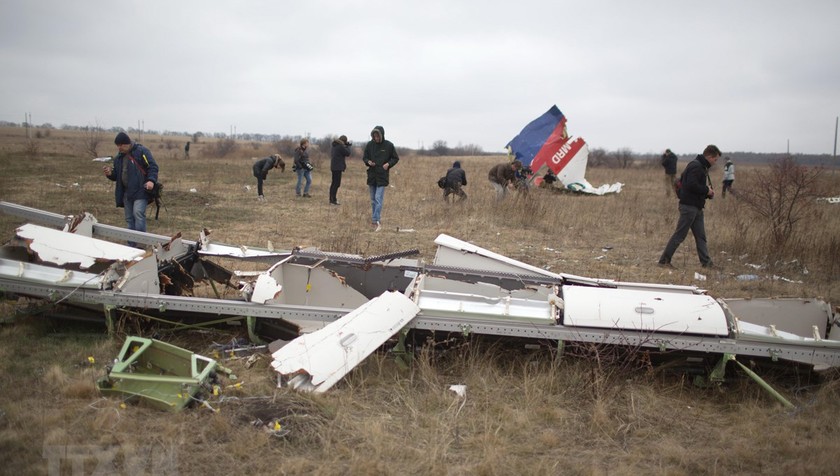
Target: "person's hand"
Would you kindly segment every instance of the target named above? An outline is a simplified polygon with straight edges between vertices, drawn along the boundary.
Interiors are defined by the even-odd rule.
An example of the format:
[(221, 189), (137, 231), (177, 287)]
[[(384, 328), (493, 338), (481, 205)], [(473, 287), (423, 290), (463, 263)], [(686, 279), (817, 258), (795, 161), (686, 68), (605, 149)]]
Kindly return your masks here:
[(103, 166), (103, 172), (105, 176), (110, 176), (112, 172), (112, 168), (109, 166)]
[(386, 164), (383, 164), (383, 168), (386, 170), (390, 169), (389, 168), (389, 164), (388, 163), (384, 163)]
[(714, 189), (713, 189), (710, 187), (707, 195), (710, 199), (714, 197), (715, 193)]
[(367, 163), (370, 166), (375, 166), (375, 164), (372, 160), (368, 160)]
[(154, 185), (155, 184), (151, 181), (147, 181), (145, 184), (145, 189), (149, 191), (150, 191), (153, 189)]

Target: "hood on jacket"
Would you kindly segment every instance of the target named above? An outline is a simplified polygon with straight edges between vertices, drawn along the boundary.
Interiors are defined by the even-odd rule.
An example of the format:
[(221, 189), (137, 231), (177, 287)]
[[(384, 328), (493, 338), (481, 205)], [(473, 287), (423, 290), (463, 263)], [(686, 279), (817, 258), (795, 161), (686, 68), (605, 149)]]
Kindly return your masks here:
[(371, 138), (373, 138), (373, 137), (374, 132), (379, 132), (380, 135), (383, 141), (385, 138), (384, 128), (382, 126), (378, 125), (372, 129), (371, 134)]
[(461, 166), (460, 161), (455, 161), (452, 167), (455, 168), (461, 168)]

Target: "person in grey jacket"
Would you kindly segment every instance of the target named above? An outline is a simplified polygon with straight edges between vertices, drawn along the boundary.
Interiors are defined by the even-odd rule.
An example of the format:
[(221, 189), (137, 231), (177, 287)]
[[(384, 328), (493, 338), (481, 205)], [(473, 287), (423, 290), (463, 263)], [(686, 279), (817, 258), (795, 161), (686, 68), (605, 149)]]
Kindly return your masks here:
[(341, 135), (340, 137), (332, 142), (331, 153), (331, 168), (332, 178), (329, 193), (329, 202), (332, 206), (341, 204), (337, 200), (337, 192), (341, 185), (342, 174), (346, 169), (346, 158), (350, 156), (352, 143), (350, 143), (345, 135)]
[(731, 192), (731, 188), (733, 183), (735, 179), (735, 167), (732, 161), (729, 157), (726, 157), (726, 161), (723, 170), (723, 179), (722, 198), (725, 198), (727, 191)]
[(266, 157), (255, 162), (252, 168), (253, 170), (253, 174), (257, 179), (257, 183), (258, 201), (264, 201), (263, 186), (263, 181), (267, 179), (267, 175), (270, 170), (276, 168), (280, 168), (283, 172), (285, 168), (285, 164), (279, 154), (273, 154), (272, 156)]

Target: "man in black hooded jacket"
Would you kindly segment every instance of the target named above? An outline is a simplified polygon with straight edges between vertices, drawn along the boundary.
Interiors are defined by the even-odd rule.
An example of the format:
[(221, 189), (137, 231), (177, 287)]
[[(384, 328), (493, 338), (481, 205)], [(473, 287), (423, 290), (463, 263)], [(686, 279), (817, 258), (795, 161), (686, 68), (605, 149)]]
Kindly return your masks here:
[(680, 178), (682, 184), (679, 194), (679, 206), (680, 216), (676, 228), (658, 262), (659, 266), (673, 268), (671, 261), (674, 254), (687, 235), (690, 228), (695, 240), (698, 256), (702, 266), (708, 268), (714, 266), (709, 254), (705, 231), (703, 210), (706, 200), (714, 198), (714, 191), (711, 187), (707, 171), (717, 162), (721, 154), (720, 150), (714, 145), (708, 145), (703, 152), (687, 165)]
[(363, 155), (363, 161), (367, 167), (367, 183), (370, 192), (372, 211), (372, 226), (375, 232), (381, 230), (381, 214), (384, 198), (384, 192), (389, 184), (389, 171), (398, 163), (399, 159), (395, 146), (389, 141), (385, 139), (383, 126), (375, 126), (371, 132), (371, 140), (366, 144)]

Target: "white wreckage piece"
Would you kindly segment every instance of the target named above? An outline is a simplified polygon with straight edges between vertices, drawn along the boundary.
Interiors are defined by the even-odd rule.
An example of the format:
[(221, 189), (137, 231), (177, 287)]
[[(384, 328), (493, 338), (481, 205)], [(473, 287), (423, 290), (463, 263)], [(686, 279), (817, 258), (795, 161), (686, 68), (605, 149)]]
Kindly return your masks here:
[(373, 352), (408, 324), (420, 310), (411, 300), (401, 293), (387, 291), (380, 296), (371, 300), (345, 316), (321, 329), (294, 339), (272, 354), (274, 361), (271, 365), (281, 377), (279, 386), (286, 385), (297, 390), (321, 393), (330, 388)]
[[(78, 234), (53, 229), (32, 224), (25, 224), (17, 229), (14, 243), (25, 248), (40, 263), (25, 263), (26, 273), (18, 276), (38, 282), (59, 284), (69, 282), (74, 274), (78, 274), (79, 285), (96, 289), (144, 293), (159, 293), (158, 264), (154, 254), (142, 250)], [(11, 265), (4, 260), (4, 268)]]
[[(10, 292), (47, 299), (60, 295), (67, 304), (116, 305), (127, 307), (153, 306), (162, 312), (187, 311), (217, 320), (219, 316), (250, 316), (265, 320), (284, 320), (305, 333), (302, 346), (295, 345), (298, 363), (309, 358), (310, 371), (284, 367), (284, 353), (274, 357), (282, 371), (309, 375), (295, 380), (301, 388), (329, 388), (323, 384), (341, 373), (336, 369), (349, 369), (402, 328), (626, 346), (718, 356), (728, 354), (786, 360), (822, 368), (840, 366), (840, 332), (830, 304), (818, 299), (714, 299), (698, 287), (626, 282), (550, 272), (446, 235), (437, 236), (434, 263), (403, 259), (364, 259), (358, 256), (321, 253), (242, 252), (244, 247), (222, 244), (216, 251), (225, 258), (276, 260), (267, 270), (253, 276), (254, 282), (245, 301), (163, 295), (157, 269), (172, 257), (203, 252), (179, 239), (131, 232), (130, 238), (155, 243), (151, 253), (84, 236), (27, 225), (18, 228), (17, 246), (0, 254), (0, 284)], [(322, 363), (312, 345), (315, 331), (332, 350), (346, 357), (329, 364)], [(123, 237), (128, 231), (94, 224), (78, 228)], [(353, 320), (372, 326), (346, 331), (343, 323)], [(64, 226), (64, 221), (40, 211), (52, 226)], [(42, 217), (28, 209), (18, 213)], [(394, 316), (379, 307), (396, 309)], [(365, 340), (368, 334), (375, 334), (377, 339)]]

